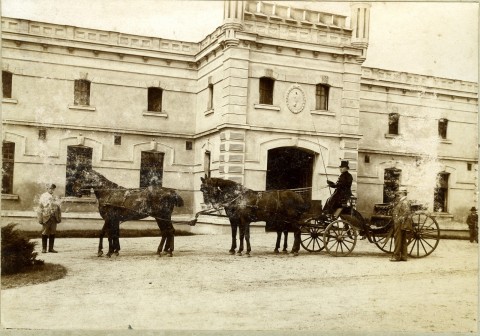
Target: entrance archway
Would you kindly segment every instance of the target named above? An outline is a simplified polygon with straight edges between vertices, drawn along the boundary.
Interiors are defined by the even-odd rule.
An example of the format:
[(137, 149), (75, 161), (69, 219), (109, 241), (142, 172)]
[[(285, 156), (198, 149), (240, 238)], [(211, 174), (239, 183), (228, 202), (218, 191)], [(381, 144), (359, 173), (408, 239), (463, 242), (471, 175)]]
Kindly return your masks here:
[(314, 156), (312, 152), (294, 147), (281, 147), (268, 150), (268, 155), (266, 181), (266, 190), (305, 188), (312, 187), (312, 183)]

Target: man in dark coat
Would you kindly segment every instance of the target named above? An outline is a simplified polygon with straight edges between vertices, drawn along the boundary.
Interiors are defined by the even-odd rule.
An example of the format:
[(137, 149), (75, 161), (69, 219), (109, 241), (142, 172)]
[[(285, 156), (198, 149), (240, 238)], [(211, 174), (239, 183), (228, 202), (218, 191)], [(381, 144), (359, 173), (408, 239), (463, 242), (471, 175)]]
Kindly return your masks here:
[(477, 242), (478, 244), (478, 217), (477, 210), (474, 206), (470, 209), (470, 213), (467, 218), (467, 222), (469, 229), (469, 236), (470, 242)]
[(332, 188), (336, 189), (335, 191), (327, 201), (323, 210), (323, 213), (333, 215), (335, 218), (338, 217), (341, 212), (342, 204), (345, 204), (352, 194), (351, 190), (351, 186), (353, 181), (352, 175), (348, 172), (349, 168), (349, 161), (341, 161), (341, 165), (339, 166), (341, 173), (336, 183), (335, 183), (327, 179), (327, 184)]

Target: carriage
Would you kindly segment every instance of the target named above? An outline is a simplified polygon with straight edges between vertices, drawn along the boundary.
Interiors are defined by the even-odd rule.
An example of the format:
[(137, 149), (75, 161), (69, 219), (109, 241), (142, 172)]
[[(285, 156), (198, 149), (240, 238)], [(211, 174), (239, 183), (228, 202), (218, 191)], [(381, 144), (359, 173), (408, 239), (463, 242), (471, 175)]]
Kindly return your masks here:
[[(300, 226), (301, 232), (301, 247), (310, 252), (318, 252), (325, 249), (327, 253), (333, 256), (347, 256), (353, 251), (359, 238), (374, 244), (382, 251), (388, 253), (393, 253), (394, 247), (393, 241), (394, 227), (391, 212), (394, 207), (390, 204), (377, 204), (374, 208), (374, 213), (368, 222), (356, 209), (356, 197), (351, 197), (343, 207), (338, 219), (322, 214), (319, 205), (312, 201), (312, 210)], [(415, 258), (425, 257), (431, 254), (438, 245), (440, 237), (440, 230), (435, 218), (430, 215), (422, 205), (411, 203), (411, 216), (413, 231), (408, 233), (408, 253), (410, 257)]]

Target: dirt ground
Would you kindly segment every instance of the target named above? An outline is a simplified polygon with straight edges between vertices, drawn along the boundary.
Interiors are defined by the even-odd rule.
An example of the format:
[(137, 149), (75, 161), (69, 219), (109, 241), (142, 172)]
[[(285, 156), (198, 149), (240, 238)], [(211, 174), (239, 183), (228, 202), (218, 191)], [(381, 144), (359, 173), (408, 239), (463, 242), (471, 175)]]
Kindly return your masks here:
[(2, 324), (4, 328), (53, 329), (80, 329), (117, 330), (121, 329), (180, 330), (272, 330), (377, 333), (384, 334), (393, 332), (426, 333), (478, 332), (478, 246), (463, 240), (442, 240), (433, 254), (425, 258), (396, 263), (389, 262), (388, 256), (366, 241), (359, 241), (352, 255), (344, 258), (332, 257), (322, 252), (314, 254), (302, 250), (297, 258), (287, 254), (272, 254), (276, 234), (252, 233), (252, 256), (232, 256), (227, 253), (230, 243), (229, 234), (176, 237), (176, 249), (173, 258), (155, 256), (159, 238), (121, 238), (121, 256), (109, 258), (96, 256), (97, 239), (58, 239), (56, 243), (57, 254), (38, 254), (47, 262), (62, 264), (68, 268), (68, 275), (61, 280), (19, 288), (1, 290)]

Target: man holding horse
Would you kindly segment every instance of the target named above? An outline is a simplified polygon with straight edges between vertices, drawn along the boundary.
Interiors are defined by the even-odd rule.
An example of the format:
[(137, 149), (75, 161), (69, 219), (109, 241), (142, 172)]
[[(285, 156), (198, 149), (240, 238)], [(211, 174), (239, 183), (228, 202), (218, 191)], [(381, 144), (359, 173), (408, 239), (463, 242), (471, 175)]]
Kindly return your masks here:
[(336, 183), (335, 183), (327, 179), (327, 183), (330, 187), (335, 189), (335, 191), (327, 201), (324, 206), (323, 213), (333, 215), (334, 218), (337, 218), (340, 214), (342, 210), (343, 205), (352, 196), (351, 187), (353, 181), (353, 177), (349, 172), (349, 162), (342, 160), (339, 167), (341, 173)]

